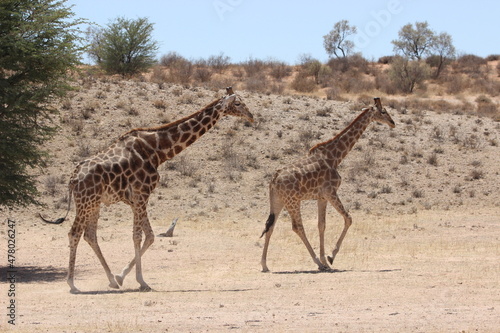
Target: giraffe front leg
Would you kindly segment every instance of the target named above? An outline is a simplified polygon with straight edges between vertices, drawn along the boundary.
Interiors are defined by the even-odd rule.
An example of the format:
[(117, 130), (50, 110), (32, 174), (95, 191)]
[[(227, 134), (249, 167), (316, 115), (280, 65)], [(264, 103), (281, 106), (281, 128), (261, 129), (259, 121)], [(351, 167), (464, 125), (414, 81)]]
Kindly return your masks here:
[(306, 247), (314, 262), (318, 265), (318, 269), (322, 271), (329, 270), (329, 266), (322, 263), (315, 253), (306, 236), (303, 226), (300, 213), (300, 204), (298, 207), (294, 207), (294, 209), (288, 209), (290, 215), (292, 220), (292, 228), (295, 233), (300, 237)]
[(329, 201), (332, 205), (344, 218), (344, 227), (342, 232), (332, 252), (332, 256), (327, 258), (331, 265), (332, 264), (334, 260), (340, 249), (340, 247), (345, 237), (348, 230), (352, 223), (352, 219), (348, 213), (344, 208), (339, 198), (335, 195), (333, 195), (329, 200)]
[[(154, 234), (149, 222), (146, 216), (146, 221), (140, 230), (136, 230), (134, 227), (134, 236), (133, 234), (134, 246), (136, 252), (134, 257), (127, 266), (126, 265), (120, 275), (114, 275), (117, 282), (121, 287), (123, 284), (124, 278), (128, 275), (134, 266), (136, 266), (136, 280), (141, 284), (140, 291), (148, 291), (152, 289), (145, 283), (143, 278), (142, 273), (141, 257), (152, 244), (154, 241)], [(141, 249), (140, 245), (142, 238), (142, 230), (146, 234), (145, 239)], [(139, 255), (137, 253), (137, 248), (140, 248)], [(136, 265), (139, 261), (139, 266)]]
[(320, 244), (320, 260), (322, 264), (328, 267), (329, 267), (325, 254), (324, 241), (324, 237), (326, 226), (326, 215), (327, 201), (325, 200), (319, 199), (317, 203), (318, 203), (318, 225)]

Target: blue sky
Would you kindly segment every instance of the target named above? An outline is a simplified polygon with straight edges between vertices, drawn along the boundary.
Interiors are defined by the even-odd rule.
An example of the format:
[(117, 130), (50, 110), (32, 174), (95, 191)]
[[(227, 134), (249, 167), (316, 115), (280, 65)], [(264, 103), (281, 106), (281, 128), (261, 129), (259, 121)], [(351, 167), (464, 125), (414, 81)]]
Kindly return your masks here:
[(491, 54), (500, 54), (500, 0), (479, 0), (471, 1), (449, 0), (311, 0), (304, 1), (292, 0), (104, 0), (69, 0), (66, 5), (74, 5), (73, 11), (77, 16), (104, 26), (117, 17), (132, 19), (145, 16), (154, 26), (154, 39), (160, 43), (158, 58), (171, 51), (175, 51), (189, 59), (205, 58), (222, 52), (234, 62), (241, 62), (250, 58), (266, 60), (270, 58), (296, 64), (301, 54), (308, 54), (322, 61), (326, 61), (328, 56), (323, 47), (323, 36), (331, 30), (336, 22), (345, 19), (358, 28), (358, 34), (355, 38), (356, 52), (361, 52), (365, 58), (377, 60), (381, 56), (393, 54), (392, 40), (396, 39), (402, 26), (408, 23), (427, 21), (431, 29), (437, 32), (447, 32), (452, 36), (455, 47), (460, 54), (471, 53), (484, 57)]

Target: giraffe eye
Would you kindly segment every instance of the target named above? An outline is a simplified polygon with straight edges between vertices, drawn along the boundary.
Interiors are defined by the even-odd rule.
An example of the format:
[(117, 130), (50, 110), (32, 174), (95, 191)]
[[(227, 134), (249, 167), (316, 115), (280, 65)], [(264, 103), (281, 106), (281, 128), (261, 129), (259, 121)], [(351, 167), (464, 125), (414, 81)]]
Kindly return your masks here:
[(239, 102), (235, 102), (235, 106), (239, 106), (242, 104)]

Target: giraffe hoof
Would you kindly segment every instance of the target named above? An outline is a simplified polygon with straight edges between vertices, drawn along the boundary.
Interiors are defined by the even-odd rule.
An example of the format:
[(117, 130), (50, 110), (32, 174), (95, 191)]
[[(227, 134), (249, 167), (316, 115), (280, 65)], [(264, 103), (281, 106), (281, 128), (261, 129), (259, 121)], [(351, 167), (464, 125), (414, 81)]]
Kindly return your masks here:
[(269, 272), (269, 270), (266, 266), (266, 268), (263, 268), (261, 272), (265, 273)]
[(328, 255), (328, 260), (330, 264), (334, 264), (333, 263), (334, 258), (329, 256)]
[(71, 288), (70, 291), (71, 294), (79, 294), (80, 292), (80, 290), (76, 288)]
[(152, 291), (151, 287), (147, 286), (149, 285), (143, 285), (145, 286), (140, 286), (139, 291), (142, 292), (150, 292)]
[(330, 270), (330, 267), (326, 265), (321, 265), (320, 267), (319, 265), (319, 270), (322, 271), (326, 271)]
[(115, 281), (114, 283), (110, 283), (109, 286), (111, 288), (115, 289), (119, 289), (120, 287)]
[[(123, 284), (123, 278), (119, 275), (115, 275), (115, 279), (119, 286), (122, 286)], [(118, 286), (117, 288), (119, 288)]]

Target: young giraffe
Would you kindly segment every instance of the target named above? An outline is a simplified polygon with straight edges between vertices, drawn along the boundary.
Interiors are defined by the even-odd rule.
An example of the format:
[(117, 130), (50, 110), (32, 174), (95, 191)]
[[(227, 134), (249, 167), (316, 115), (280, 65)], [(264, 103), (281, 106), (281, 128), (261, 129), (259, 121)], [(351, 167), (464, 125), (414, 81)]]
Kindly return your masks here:
[[(270, 183), (270, 214), (261, 237), (265, 234), (265, 243), (262, 254), (261, 263), (263, 272), (269, 271), (266, 260), (269, 243), (276, 221), (283, 206), (288, 212), (292, 221), (292, 228), (302, 240), (314, 261), (321, 271), (329, 269), (324, 250), (324, 238), (326, 210), (328, 201), (344, 218), (344, 228), (333, 250), (332, 256), (327, 258), (331, 265), (339, 250), (346, 233), (352, 222), (351, 218), (344, 208), (337, 195), (337, 191), (341, 182), (341, 178), (336, 169), (355, 144), (370, 123), (374, 121), (387, 124), (391, 128), (395, 128), (395, 123), (382, 105), (379, 98), (375, 98), (375, 106), (363, 109), (362, 113), (349, 125), (345, 129), (332, 139), (316, 145), (310, 149), (309, 155), (291, 165), (277, 171)], [(305, 234), (300, 213), (300, 204), (302, 200), (311, 200), (316, 199), (318, 203), (318, 224), (320, 240), (320, 258), (318, 259)]]
[[(149, 197), (161, 178), (157, 170), (159, 165), (172, 158), (190, 145), (216, 124), (221, 117), (228, 115), (241, 117), (253, 123), (253, 117), (239, 96), (235, 95), (231, 87), (226, 88), (228, 95), (212, 102), (200, 111), (177, 121), (158, 127), (134, 129), (123, 135), (106, 151), (82, 162), (77, 166), (69, 182), (70, 195), (73, 194), (76, 207), (76, 217), (69, 233), (70, 253), (67, 281), (73, 294), (79, 292), (74, 283), (74, 272), (77, 247), (82, 234), (95, 252), (101, 263), (109, 280), (111, 288), (120, 288), (127, 273), (136, 265), (136, 279), (139, 283), (141, 292), (151, 290), (144, 280), (142, 274), (141, 257), (154, 241), (154, 235), (148, 219), (146, 208)], [(123, 270), (121, 274), (114, 276), (111, 272), (98, 245), (96, 233), (100, 204), (109, 205), (121, 201), (131, 206), (134, 215), (133, 226), (133, 240), (135, 251), (135, 257)], [(50, 223), (62, 223), (65, 218), (59, 218), (55, 222), (43, 220)], [(141, 247), (142, 235), (144, 231), (145, 239)]]

